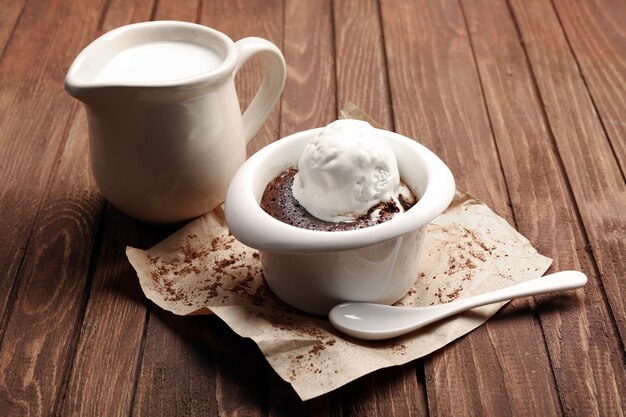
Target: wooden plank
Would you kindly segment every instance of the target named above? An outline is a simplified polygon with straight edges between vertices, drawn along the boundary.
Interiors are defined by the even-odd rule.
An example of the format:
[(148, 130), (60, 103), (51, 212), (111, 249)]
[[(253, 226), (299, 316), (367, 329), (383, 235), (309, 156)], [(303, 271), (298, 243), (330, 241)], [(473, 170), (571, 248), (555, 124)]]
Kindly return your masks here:
[(153, 306), (147, 328), (143, 358), (132, 414), (136, 416), (151, 415), (171, 416), (176, 415), (194, 416), (217, 415), (231, 415), (262, 416), (266, 391), (264, 379), (269, 367), (254, 343), (240, 338), (216, 317), (176, 317)]
[(399, 367), (383, 369), (352, 382), (342, 390), (347, 415), (368, 417), (373, 416), (391, 417), (418, 416), (428, 416), (426, 393), (424, 387), (416, 388), (415, 364), (410, 363)]
[(0, 60), (8, 42), (23, 9), (26, 0), (19, 1), (5, 1), (0, 7), (2, 9), (2, 13), (0, 13)]
[(586, 86), (591, 94), (594, 106), (600, 117), (604, 128), (621, 167), (622, 175), (626, 170), (626, 23), (626, 1), (600, 0), (581, 2), (557, 0), (554, 5), (566, 35), (569, 45), (572, 49)]
[[(67, 123), (72, 114), (72, 101), (62, 90), (59, 83), (74, 55), (95, 31), (103, 3), (66, 2), (62, 4), (30, 1), (25, 7), (0, 66), (1, 89), (0, 112), (0, 145), (1, 195), (0, 234), (3, 238), (0, 266), (3, 277), (0, 292), (4, 329), (0, 359), (0, 407), (5, 415), (48, 415), (58, 408), (58, 396), (67, 380), (67, 365), (75, 347), (78, 326), (84, 309), (86, 279), (80, 275), (88, 270), (91, 251), (102, 203), (98, 195), (89, 191), (92, 187), (85, 154), (74, 153), (79, 146), (76, 141), (69, 141), (60, 149), (67, 136)], [(15, 285), (9, 311), (5, 310), (14, 278)], [(82, 17), (82, 23), (78, 24), (71, 18), (74, 14)], [(72, 157), (60, 158), (61, 151)]]
[(155, 0), (110, 0), (108, 6), (100, 31), (104, 33), (124, 25), (150, 20), (155, 2)]
[(151, 312), (144, 355), (150, 366), (143, 366), (141, 378), (150, 382), (150, 389), (146, 390), (141, 386), (137, 393), (136, 402), (133, 415), (167, 416), (220, 415), (218, 400), (213, 394), (216, 389), (216, 385), (213, 355), (211, 351), (211, 340), (214, 336), (206, 325), (207, 317), (179, 317), (155, 308)]
[(199, 22), (202, 2), (198, 0), (181, 2), (180, 0), (159, 0), (155, 11), (154, 20), (173, 20), (193, 22)]
[(335, 77), (335, 68), (332, 20), (332, 6), (330, 0), (288, 0), (285, 5), (284, 52), (288, 75), (282, 99), (280, 126), (280, 138), (304, 130), (324, 126), (337, 118), (337, 111)]
[[(204, 415), (208, 414), (260, 416), (264, 414), (265, 401), (264, 377), (270, 368), (254, 344), (240, 339), (215, 317), (177, 318), (158, 310), (152, 312), (147, 327), (140, 373), (138, 379), (133, 411), (133, 415)], [(204, 1), (201, 6), (200, 22), (223, 32), (235, 40), (248, 36), (259, 36), (270, 40), (280, 47), (282, 43), (282, 1), (269, 2), (265, 1), (252, 2), (236, 1), (226, 3), (217, 1)], [(245, 65), (237, 77), (236, 83), (242, 107), (247, 106), (257, 89), (263, 70), (262, 61), (254, 60)], [(278, 111), (274, 111), (267, 124), (260, 131), (248, 150), (253, 150), (274, 140), (278, 133)], [(160, 13), (160, 5), (156, 15), (165, 18), (169, 17)]]
[(393, 130), (392, 110), (391, 105), (380, 15), (378, 1), (374, 0), (359, 1), (350, 0), (335, 1), (333, 11), (335, 30), (335, 50), (338, 108), (343, 108), (348, 101), (352, 101), (386, 129)]
[(566, 415), (594, 416), (617, 415), (626, 407), (619, 393), (626, 392), (626, 373), (618, 337), (612, 324), (607, 302), (603, 297), (600, 282), (594, 271), (593, 262), (588, 253), (575, 250), (584, 246), (584, 237), (574, 203), (555, 149), (547, 145), (551, 140), (547, 125), (515, 24), (505, 1), (495, 2), (488, 0), (472, 1), (462, 0), (488, 108), (518, 228), (526, 236), (537, 245), (538, 250), (554, 259), (552, 270), (581, 269), (589, 275), (589, 282), (585, 289), (564, 295), (537, 297), (537, 311), (541, 320), (562, 405)]
[[(93, 33), (93, 29), (86, 27), (97, 23), (102, 2), (89, 4), (66, 2), (59, 6), (46, 2), (31, 1), (25, 8), (0, 63), (0, 130), (2, 134), (0, 138), (0, 177), (0, 234), (3, 242), (0, 253), (0, 314), (3, 318), (0, 333), (8, 317), (6, 311), (14, 281), (25, 253), (27, 243), (61, 145), (67, 134), (66, 124), (73, 110), (73, 105), (61, 88), (59, 83), (63, 78), (69, 62)], [(82, 16), (83, 24), (70, 29), (69, 24), (74, 13)], [(23, 115), (28, 115), (27, 123)]]
[[(361, 108), (386, 128), (393, 130), (393, 123), (379, 6), (377, 1), (345, 0), (334, 2), (333, 17), (334, 17), (335, 49), (338, 107), (342, 108), (346, 102), (351, 101)], [(399, 415), (427, 415), (427, 406), (425, 381), (415, 376), (423, 376), (423, 360), (396, 368), (382, 371), (364, 377), (346, 387), (343, 393), (345, 404), (349, 415), (380, 416)]]
[(550, 127), (588, 237), (590, 246), (599, 269), (603, 287), (618, 327), (623, 346), (626, 336), (626, 281), (622, 278), (626, 267), (626, 219), (623, 214), (626, 201), (626, 183), (613, 153), (560, 25), (554, 9), (550, 1), (511, 1), (511, 7), (520, 30)]
[(16, 300), (2, 343), (2, 351), (0, 357), (0, 407), (5, 415), (48, 415), (58, 408), (57, 398), (66, 382), (67, 370), (75, 345), (86, 298), (87, 274), (98, 221), (101, 211), (102, 199), (95, 191), (87, 163), (87, 154), (82, 151), (83, 135), (72, 134), (65, 147), (67, 157), (61, 159), (56, 179), (45, 198), (45, 205), (38, 217), (33, 235), (30, 240), (25, 260), (20, 272)]
[(129, 416), (133, 399), (133, 389), (141, 354), (146, 316), (146, 304), (134, 271), (127, 261), (124, 250), (127, 245), (147, 247), (163, 239), (171, 230), (149, 226), (130, 219), (108, 205), (104, 215), (100, 250), (94, 253), (96, 269), (94, 275), (78, 344), (61, 410), (61, 415), (92, 415)]
[[(383, 23), (396, 130), (420, 141), (440, 155), (449, 165), (456, 176), (458, 185), (479, 197), (511, 222), (512, 217), (508, 202), (508, 196), (485, 108), (482, 93), (462, 12), (457, 1), (430, 2), (426, 1), (408, 2), (390, 1), (382, 4)], [(508, 305), (502, 313), (516, 311), (505, 320), (495, 319), (458, 341), (425, 359), (428, 400), (431, 415), (513, 415), (521, 412), (537, 415), (557, 415), (561, 413), (553, 375), (546, 367), (548, 359), (540, 328), (529, 313), (528, 301), (518, 300)], [(531, 356), (532, 361), (520, 360)]]

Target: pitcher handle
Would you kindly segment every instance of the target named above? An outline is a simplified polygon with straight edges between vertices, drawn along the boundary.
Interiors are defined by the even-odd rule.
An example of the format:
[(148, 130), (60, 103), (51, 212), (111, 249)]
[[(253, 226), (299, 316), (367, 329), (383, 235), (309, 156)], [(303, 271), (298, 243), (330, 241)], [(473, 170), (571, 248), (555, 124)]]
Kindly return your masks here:
[(256, 37), (247, 37), (236, 42), (235, 44), (239, 52), (239, 58), (234, 71), (235, 75), (247, 60), (258, 54), (264, 56), (266, 65), (263, 80), (257, 93), (242, 116), (245, 142), (248, 143), (257, 132), (269, 116), (277, 102), (282, 92), (286, 78), (286, 66), (284, 58), (279, 49), (272, 43), (264, 39)]

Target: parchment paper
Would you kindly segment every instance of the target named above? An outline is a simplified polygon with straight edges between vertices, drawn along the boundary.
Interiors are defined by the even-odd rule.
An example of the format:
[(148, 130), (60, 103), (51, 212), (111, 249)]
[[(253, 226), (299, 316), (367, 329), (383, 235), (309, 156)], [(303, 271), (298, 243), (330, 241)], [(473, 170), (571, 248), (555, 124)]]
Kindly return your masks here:
[[(221, 207), (186, 226), (148, 251), (128, 247), (126, 253), (138, 276), (145, 295), (160, 307), (178, 315), (215, 314), (241, 336), (253, 339), (275, 371), (293, 387), (302, 400), (317, 397), (378, 369), (403, 364), (431, 353), (476, 328), (496, 313), (503, 303), (482, 307), (435, 324), (413, 333), (388, 341), (366, 342), (345, 336), (334, 330), (326, 318), (301, 313), (283, 303), (273, 295), (263, 280), (259, 253), (241, 244), (228, 232)], [(548, 269), (551, 260), (537, 253), (528, 241), (485, 205), (459, 189), (450, 207), (428, 226), (420, 272), (412, 289), (396, 304), (403, 306), (428, 306), (482, 293), (539, 277)], [(348, 108), (341, 114), (363, 119), (358, 110)]]

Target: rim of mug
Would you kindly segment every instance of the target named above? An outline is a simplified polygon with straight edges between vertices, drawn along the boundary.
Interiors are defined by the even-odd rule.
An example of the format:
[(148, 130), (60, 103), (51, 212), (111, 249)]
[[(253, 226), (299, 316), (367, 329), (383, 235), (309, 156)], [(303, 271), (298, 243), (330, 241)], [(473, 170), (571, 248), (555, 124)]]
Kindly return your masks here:
[(267, 186), (267, 182), (258, 181), (265, 169), (271, 169), (267, 162), (297, 142), (307, 141), (319, 133), (323, 128), (317, 128), (296, 133), (269, 144), (251, 157), (241, 166), (233, 178), (228, 190), (225, 203), (225, 214), (228, 227), (235, 237), (244, 244), (253, 248), (264, 251), (299, 254), (332, 252), (362, 248), (390, 240), (411, 232), (427, 224), (443, 212), (450, 204), (454, 196), (456, 188), (453, 176), (447, 165), (431, 151), (414, 140), (399, 134), (379, 129), (382, 137), (388, 140), (397, 142), (420, 160), (424, 167), (428, 177), (426, 188), (416, 204), (402, 215), (383, 223), (360, 229), (344, 231), (319, 231), (304, 229), (281, 222), (264, 211), (256, 197)]
[[(187, 22), (168, 20), (135, 23), (122, 26), (105, 33), (86, 46), (77, 56), (71, 65), (65, 78), (65, 88), (68, 92), (77, 93), (81, 90), (89, 90), (106, 87), (134, 87), (149, 88), (172, 87), (192, 87), (213, 81), (233, 72), (237, 62), (237, 51), (234, 41), (223, 33), (212, 28), (199, 24)], [(166, 28), (183, 28), (203, 31), (218, 39), (225, 45), (227, 54), (219, 65), (207, 71), (188, 77), (172, 80), (143, 82), (139, 81), (127, 82), (90, 82), (78, 80), (76, 75), (85, 57), (95, 49), (103, 47), (108, 42), (133, 31), (145, 30), (147, 28), (151, 29)]]

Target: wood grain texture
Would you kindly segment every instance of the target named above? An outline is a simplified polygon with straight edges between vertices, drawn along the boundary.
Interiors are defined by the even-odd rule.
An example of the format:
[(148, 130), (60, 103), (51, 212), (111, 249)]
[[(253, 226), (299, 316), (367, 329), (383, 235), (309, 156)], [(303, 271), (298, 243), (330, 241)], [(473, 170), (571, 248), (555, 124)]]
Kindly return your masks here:
[(127, 416), (130, 412), (134, 393), (133, 388), (137, 375), (138, 364), (141, 358), (146, 316), (146, 302), (137, 280), (135, 272), (128, 263), (124, 250), (127, 245), (148, 247), (163, 239), (171, 230), (154, 228), (130, 219), (108, 205), (102, 226), (101, 246), (94, 255), (96, 268), (89, 294), (89, 299), (81, 329), (79, 343), (72, 366), (67, 390), (63, 397), (61, 415), (90, 415)]
[[(581, 269), (589, 275), (589, 282), (585, 289), (556, 296), (537, 297), (537, 311), (541, 320), (561, 403), (566, 415), (592, 416), (619, 415), (626, 406), (620, 398), (619, 392), (626, 392), (626, 375), (621, 350), (606, 301), (602, 295), (601, 284), (595, 273), (592, 260), (584, 250), (584, 236), (580, 229), (580, 221), (555, 150), (551, 143), (547, 125), (517, 31), (505, 1), (472, 1), (462, 0), (489, 112), (512, 203), (518, 229), (537, 245), (538, 250), (554, 259), (552, 270)], [(577, 367), (563, 366), (564, 363), (576, 363)]]
[(138, 416), (190, 416), (219, 415), (218, 405), (219, 399), (214, 395), (216, 386), (214, 364), (210, 348), (210, 340), (213, 336), (206, 326), (207, 317), (178, 317), (154, 307), (150, 317), (144, 352), (145, 359), (141, 371), (141, 378), (137, 393), (133, 415)]
[(334, 2), (333, 14), (334, 20), (336, 73), (337, 85), (337, 104), (340, 110), (348, 101), (352, 101), (386, 129), (393, 130), (392, 110), (389, 94), (389, 89), (379, 5), (377, 0), (339, 0)]
[(0, 60), (2, 55), (22, 11), (26, 0), (22, 0), (20, 1), (3, 1), (0, 5), (0, 9), (3, 11), (0, 14)]
[(58, 409), (57, 398), (66, 384), (69, 365), (76, 346), (76, 337), (82, 317), (88, 285), (87, 273), (103, 201), (96, 191), (87, 165), (87, 154), (83, 151), (84, 136), (74, 129), (68, 140), (53, 183), (46, 194), (42, 210), (38, 216), (18, 278), (17, 291), (19, 295), (13, 308), (2, 342), (2, 354), (0, 358), (0, 406), (3, 415), (50, 415)]
[(439, 2), (406, 2), (390, 0), (381, 2), (391, 91), (397, 132), (412, 137), (428, 146), (446, 162), (455, 162), (452, 167), (459, 186), (486, 202), (509, 221), (513, 218), (508, 206), (507, 191), (499, 167), (498, 155), (492, 140), (489, 122), (486, 114), (461, 11), (457, 2), (448, 0)]
[[(382, 2), (383, 23), (396, 130), (418, 140), (438, 153), (451, 168), (459, 186), (478, 196), (511, 222), (512, 218), (506, 189), (488, 118), (462, 11), (457, 1), (427, 2), (396, 2)], [(553, 376), (546, 365), (548, 358), (540, 328), (530, 314), (527, 300), (517, 300), (503, 310), (508, 320), (492, 320), (469, 335), (425, 359), (429, 407), (431, 415), (453, 415), (464, 414), (505, 416), (523, 413), (539, 415), (556, 415), (561, 412)], [(526, 392), (524, 396), (515, 395), (520, 390)], [(521, 361), (520, 357), (533, 358), (529, 361)]]
[(201, 12), (202, 0), (188, 0), (181, 4), (181, 0), (158, 0), (157, 6), (154, 12), (154, 20), (173, 20), (193, 22), (196, 23), (200, 21), (200, 17), (199, 13)]
[(280, 137), (304, 130), (324, 126), (337, 118), (337, 111), (335, 73), (335, 57), (333, 36), (332, 5), (330, 0), (285, 0), (284, 45), (283, 51), (287, 64), (287, 80), (282, 98), (280, 128)]
[(569, 44), (572, 49), (586, 86), (589, 91), (622, 170), (622, 176), (626, 171), (626, 5), (625, 1), (599, 0), (580, 2), (558, 0), (554, 3)]
[(120, 26), (138, 22), (147, 21), (151, 19), (156, 0), (110, 0), (100, 29), (103, 34)]
[(533, 0), (525, 2), (512, 1), (511, 6), (521, 34), (553, 136), (587, 234), (594, 258), (601, 273), (600, 278), (618, 327), (623, 345), (626, 335), (626, 307), (625, 302), (626, 282), (623, 278), (626, 267), (626, 220), (623, 208), (626, 201), (626, 184), (582, 78), (551, 3), (544, 1)]
[[(353, 416), (379, 416), (383, 417), (422, 416), (428, 415), (425, 386), (423, 380), (418, 387), (415, 368), (416, 364), (410, 363), (402, 366), (380, 370), (357, 380), (348, 385), (343, 391), (343, 396), (345, 403), (346, 415)], [(418, 361), (418, 366), (422, 366), (421, 361)]]
[[(0, 121), (2, 155), (0, 165), (3, 180), (0, 184), (2, 213), (0, 230), (3, 240), (1, 265), (3, 278), (0, 291), (3, 314), (8, 292), (15, 278), (14, 303), (5, 315), (1, 357), (0, 405), (3, 415), (49, 415), (59, 407), (58, 396), (66, 385), (68, 365), (76, 345), (76, 334), (83, 313), (87, 280), (84, 275), (88, 269), (102, 202), (94, 189), (87, 166), (86, 155), (78, 153), (81, 139), (76, 137), (66, 142), (67, 128), (73, 105), (61, 88), (67, 66), (80, 47), (95, 31), (102, 3), (92, 3), (93, 10), (81, 3), (66, 2), (62, 5), (33, 2), (27, 3), (3, 57), (0, 67), (1, 88)], [(70, 10), (82, 13), (84, 24), (73, 28)], [(25, 114), (31, 115), (26, 124), (21, 117)]]
[[(7, 320), (6, 310), (15, 277), (18, 273), (41, 201), (57, 160), (59, 150), (67, 134), (67, 124), (72, 112), (73, 104), (62, 90), (62, 83), (67, 67), (84, 42), (92, 36), (98, 21), (101, 2), (95, 2), (88, 6), (83, 3), (66, 2), (62, 5), (45, 2), (30, 1), (25, 8), (0, 63), (0, 147), (2, 151), (0, 155), (0, 234), (2, 241), (0, 252), (0, 313), (3, 325)], [(85, 24), (70, 29), (71, 15), (76, 12), (83, 16)]]

